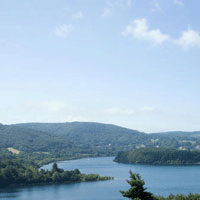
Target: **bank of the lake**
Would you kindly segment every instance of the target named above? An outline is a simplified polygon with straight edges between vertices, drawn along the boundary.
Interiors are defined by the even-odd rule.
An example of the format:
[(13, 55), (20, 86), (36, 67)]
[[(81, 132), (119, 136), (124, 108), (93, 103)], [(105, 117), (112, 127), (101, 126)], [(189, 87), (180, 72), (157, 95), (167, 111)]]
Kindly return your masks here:
[(81, 173), (78, 169), (70, 170), (65, 170), (61, 168), (58, 167), (56, 163), (55, 162), (50, 170), (40, 169), (37, 168), (36, 165), (29, 163), (25, 161), (23, 162), (18, 161), (20, 160), (6, 160), (6, 159), (0, 161), (0, 188), (16, 187), (20, 186), (39, 185), (61, 184), (68, 183), (89, 182), (94, 181), (101, 181), (112, 180), (113, 178), (114, 177), (105, 176), (101, 176), (97, 174), (87, 174)]
[(165, 148), (142, 148), (138, 149), (135, 149), (123, 152), (117, 153), (119, 154), (115, 157), (114, 161), (121, 163), (132, 164), (142, 164), (163, 165), (199, 165), (200, 163), (200, 151), (181, 150)]
[[(180, 193), (186, 194), (193, 193), (199, 193), (200, 183), (200, 166), (163, 166), (141, 165), (136, 165), (124, 164), (113, 162), (114, 157), (105, 157), (103, 158), (87, 158), (76, 160), (58, 162), (58, 167), (68, 170), (78, 169), (84, 173), (92, 173), (99, 174), (102, 176), (112, 176), (116, 178), (110, 181), (100, 182), (93, 182), (69, 184), (42, 186), (26, 187), (15, 189), (11, 189), (8, 191), (1, 191), (0, 199), (13, 200), (23, 200), (30, 199), (28, 200), (44, 199), (53, 200), (55, 199), (64, 200), (68, 199), (73, 200), (120, 200), (124, 199), (118, 190), (127, 190), (130, 186), (126, 183), (126, 179), (129, 179), (129, 170), (139, 173), (145, 181), (149, 191), (153, 192), (156, 195), (162, 195), (166, 196), (171, 193), (175, 194)], [(45, 169), (50, 169), (53, 164), (49, 164), (43, 167)]]

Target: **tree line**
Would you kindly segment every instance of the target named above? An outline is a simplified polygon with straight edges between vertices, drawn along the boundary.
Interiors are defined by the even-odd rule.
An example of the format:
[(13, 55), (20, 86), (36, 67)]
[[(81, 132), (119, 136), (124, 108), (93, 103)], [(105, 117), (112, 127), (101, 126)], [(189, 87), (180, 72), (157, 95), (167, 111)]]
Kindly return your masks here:
[(112, 177), (104, 176), (103, 177), (97, 174), (84, 174), (82, 173), (77, 169), (69, 171), (66, 171), (58, 167), (56, 163), (54, 163), (52, 169), (50, 170), (38, 169), (36, 165), (28, 163), (19, 162), (18, 160), (1, 160), (0, 163), (0, 187), (4, 187), (22, 185), (48, 184), (61, 183), (83, 182), (90, 181), (97, 181), (108, 180), (112, 179)]
[(130, 151), (122, 152), (121, 152), (116, 156), (115, 161), (117, 162), (135, 164), (147, 164), (168, 165), (188, 165), (199, 164), (200, 162), (200, 152), (198, 151), (180, 150), (165, 148), (142, 148), (138, 149), (135, 149)]

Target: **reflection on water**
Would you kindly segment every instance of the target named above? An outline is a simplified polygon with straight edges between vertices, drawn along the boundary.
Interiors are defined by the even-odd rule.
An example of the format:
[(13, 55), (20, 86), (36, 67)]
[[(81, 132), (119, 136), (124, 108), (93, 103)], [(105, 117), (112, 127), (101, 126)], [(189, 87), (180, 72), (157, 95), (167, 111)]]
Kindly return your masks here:
[[(198, 193), (200, 186), (200, 166), (162, 166), (140, 165), (130, 165), (115, 163), (111, 157), (106, 157), (104, 158), (98, 158), (82, 159), (70, 161), (63, 161), (58, 163), (58, 166), (67, 170), (78, 169), (84, 173), (98, 173), (101, 175), (110, 176), (114, 176), (115, 180), (100, 182), (77, 183), (73, 184), (69, 184), (42, 186), (21, 187), (16, 189), (2, 190), (0, 192), (0, 199), (19, 200), (42, 200), (44, 199), (53, 200), (57, 199), (60, 200), (122, 200), (123, 199), (119, 191), (129, 189), (125, 179), (129, 178), (129, 170), (140, 173), (144, 179), (149, 190), (155, 194), (168, 195), (171, 193), (182, 193), (187, 194), (191, 192), (194, 193)], [(50, 169), (52, 164), (44, 166), (45, 169)]]
[(0, 193), (0, 199), (8, 199), (12, 198), (12, 199), (17, 197), (17, 195), (15, 194), (5, 194), (1, 195)]
[(4, 199), (14, 199), (20, 195), (16, 194), (18, 193), (18, 190), (14, 188), (10, 188), (8, 189), (3, 189), (1, 190), (0, 188), (0, 198), (1, 200)]

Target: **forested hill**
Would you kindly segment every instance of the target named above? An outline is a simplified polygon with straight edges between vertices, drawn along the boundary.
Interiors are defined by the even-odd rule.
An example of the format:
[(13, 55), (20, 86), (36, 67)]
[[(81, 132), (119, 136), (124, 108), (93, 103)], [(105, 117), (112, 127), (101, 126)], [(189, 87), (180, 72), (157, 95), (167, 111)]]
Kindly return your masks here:
[(200, 164), (200, 152), (198, 151), (184, 151), (172, 149), (162, 148), (144, 148), (142, 149), (136, 149), (125, 152), (122, 152), (117, 155), (115, 159), (116, 162), (134, 164), (146, 164), (165, 165), (193, 165)]
[(97, 136), (104, 136), (108, 135), (110, 137), (115, 136), (119, 136), (126, 135), (124, 136), (131, 135), (138, 136), (140, 137), (145, 135), (144, 133), (134, 130), (110, 124), (97, 123), (93, 122), (68, 122), (64, 123), (26, 123), (13, 125), (15, 126), (32, 129), (35, 130), (46, 132), (52, 134), (50, 135), (64, 136), (68, 137), (69, 136)]
[(84, 154), (92, 154), (97, 156), (101, 155), (116, 155), (120, 151), (131, 149), (132, 147), (135, 148), (139, 143), (139, 145), (144, 142), (145, 145), (151, 141), (148, 135), (142, 132), (110, 124), (97, 123), (91, 122), (67, 122), (65, 123), (35, 123), (17, 124), (17, 126), (45, 132), (49, 133), (51, 136), (63, 138), (63, 141), (69, 141), (67, 140), (73, 141), (73, 148), (78, 150), (75, 152), (80, 152)]
[(144, 142), (149, 142), (150, 140), (147, 134), (113, 125), (97, 123), (74, 122), (72, 123), (29, 123), (25, 124), (5, 125), (0, 125), (0, 148), (5, 148), (12, 147), (18, 150), (23, 152), (36, 153), (41, 153), (52, 154), (57, 157), (62, 157), (73, 158), (91, 156), (105, 156), (116, 155), (120, 151), (131, 149)]
[(0, 124), (0, 151), (10, 148), (16, 149), (20, 154), (25, 153), (35, 153), (29, 157), (40, 156), (42, 160), (45, 157), (60, 159), (71, 159), (92, 156), (108, 156), (117, 155), (118, 152), (125, 151), (137, 148), (152, 147), (168, 147), (178, 149), (200, 149), (200, 138), (191, 136), (171, 137), (167, 133), (161, 134), (148, 134), (114, 125), (108, 124), (85, 122), (73, 122), (69, 123), (29, 123), (10, 125), (4, 125)]
[(74, 141), (81, 140), (84, 144), (97, 145), (107, 144), (111, 146), (116, 150), (131, 149), (131, 147), (158, 147), (165, 147), (185, 149), (200, 149), (200, 132), (194, 132), (178, 131), (158, 133), (147, 134), (135, 130), (129, 129), (114, 125), (109, 124), (86, 122), (73, 122), (71, 123), (68, 122), (64, 123), (34, 123), (16, 124), (18, 126), (44, 132), (49, 133), (54, 136), (63, 136), (67, 139)]
[(189, 139), (189, 137), (193, 138), (191, 137), (195, 138), (199, 137), (200, 139), (200, 131), (195, 131), (191, 132), (187, 131), (171, 131), (167, 132), (153, 133), (151, 135), (160, 136), (164, 137), (163, 136), (167, 137), (176, 138), (181, 138), (185, 137), (184, 138), (188, 137)]
[[(10, 125), (2, 125), (1, 123), (0, 128), (0, 148), (7, 148), (11, 147), (20, 150), (20, 151), (31, 152), (46, 151), (48, 148), (48, 151), (54, 150), (52, 149), (62, 147), (64, 144), (62, 139), (58, 137), (54, 137), (49, 134), (49, 133), (37, 130), (30, 129), (18, 126)], [(65, 141), (65, 147), (69, 142), (71, 141)]]

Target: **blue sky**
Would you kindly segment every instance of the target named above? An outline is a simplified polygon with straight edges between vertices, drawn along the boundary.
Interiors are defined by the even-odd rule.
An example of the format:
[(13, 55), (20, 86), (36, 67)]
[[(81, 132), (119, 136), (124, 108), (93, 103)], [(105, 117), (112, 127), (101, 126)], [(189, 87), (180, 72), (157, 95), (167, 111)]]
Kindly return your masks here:
[(115, 124), (147, 132), (152, 132), (172, 130), (200, 130), (200, 77), (200, 30), (199, 13), (200, 1), (196, 0), (101, 0), (41, 0), (1, 0), (0, 5), (0, 98), (0, 122), (5, 124), (25, 122), (54, 122), (77, 121), (94, 121)]

